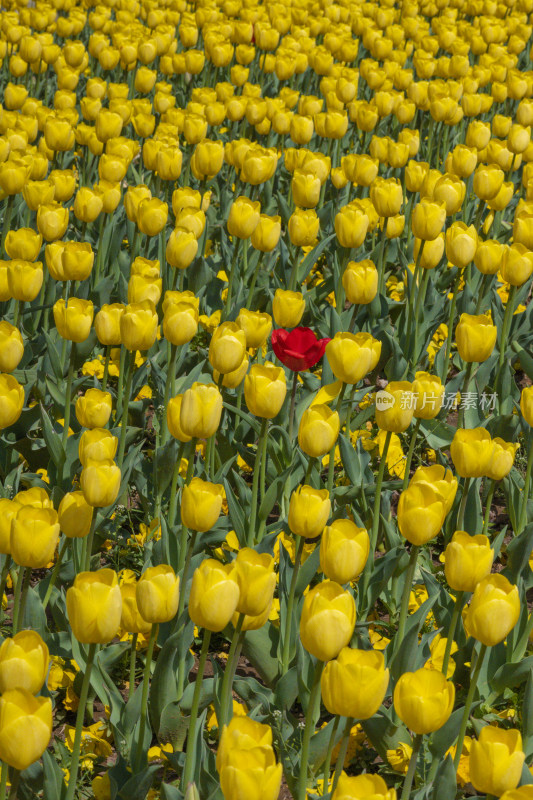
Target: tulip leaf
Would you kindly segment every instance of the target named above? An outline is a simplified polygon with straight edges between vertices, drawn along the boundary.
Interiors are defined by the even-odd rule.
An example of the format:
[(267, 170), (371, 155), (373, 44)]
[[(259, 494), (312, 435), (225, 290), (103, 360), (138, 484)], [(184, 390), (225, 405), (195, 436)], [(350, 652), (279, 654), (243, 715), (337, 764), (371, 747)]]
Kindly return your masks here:
[[(190, 717), (183, 714), (178, 701), (172, 701), (165, 706), (161, 715), (158, 739), (164, 742), (171, 742), (174, 752), (182, 752), (190, 722)], [(202, 690), (204, 688), (202, 683)]]
[(433, 785), (433, 790), (431, 796), (431, 800), (455, 800), (457, 789), (456, 772), (451, 755), (448, 755), (439, 765)]
[(533, 784), (533, 776), (527, 763), (523, 763), (522, 772), (520, 779), (519, 786), (529, 785)]
[(286, 674), (282, 676), (276, 684), (274, 701), (276, 707), (283, 709), (290, 709), (294, 703), (298, 695), (298, 668), (295, 666), (290, 668)]
[(372, 745), (385, 762), (387, 759), (387, 749), (394, 749), (401, 743), (409, 743), (410, 739), (410, 735), (404, 725), (392, 720), (389, 715), (389, 711), (382, 706), (374, 716), (367, 720), (361, 722), (362, 727)]
[(60, 435), (55, 431), (48, 415), (42, 404), (40, 405), (40, 413), (43, 430), (43, 435), (47, 448), (52, 460), (56, 467), (59, 467), (65, 458), (65, 452), (63, 448)]
[(522, 684), (529, 679), (530, 674), (533, 669), (533, 655), (522, 659), (519, 663), (506, 663), (497, 669), (490, 681), (492, 686), (499, 691), (509, 688), (513, 688)]
[[(53, 374), (55, 375), (57, 379), (62, 379), (63, 373), (60, 360), (59, 353), (51, 337), (47, 331), (43, 330), (43, 334), (46, 341), (46, 349), (45, 351), (46, 357), (50, 362)], [(43, 370), (44, 368), (44, 359), (43, 361)]]
[[(213, 701), (214, 691), (214, 678), (204, 678), (202, 684), (202, 688), (200, 696), (199, 706), (200, 710), (207, 706)], [(191, 711), (195, 686), (195, 681), (191, 681), (185, 688), (179, 704), (182, 711), (187, 712)], [(170, 714), (172, 710), (170, 709), (171, 703), (168, 703), (165, 707), (161, 716), (160, 733), (163, 725), (163, 713), (168, 707)]]
[(184, 794), (176, 787), (172, 785), (168, 784), (162, 783), (160, 789), (161, 800), (183, 800)]
[(279, 665), (277, 656), (279, 635), (278, 629), (268, 620), (267, 623), (257, 630), (251, 630), (246, 633), (243, 643), (243, 653), (250, 662), (255, 668), (261, 677), (268, 686), (273, 686), (278, 675)]
[(512, 583), (516, 583), (525, 570), (529, 570), (529, 560), (533, 547), (533, 524), (530, 524), (517, 536), (507, 545), (507, 563), (505, 571), (505, 575)]
[(57, 800), (61, 797), (65, 787), (63, 772), (56, 758), (55, 759), (47, 749), (43, 754), (43, 796), (44, 800)]
[(246, 539), (247, 529), (245, 526), (245, 513), (238, 500), (227, 478), (225, 478), (223, 482), (224, 484), (226, 497), (228, 505), (229, 518), (238, 538), (240, 544), (244, 545)]
[(124, 800), (144, 800), (146, 797), (154, 781), (155, 775), (160, 768), (160, 764), (153, 764), (148, 766), (140, 772), (132, 776), (121, 788), (118, 792), (118, 797)]
[(320, 241), (307, 255), (299, 265), (297, 282), (300, 284), (304, 281), (326, 247), (332, 242), (336, 235), (334, 232)]
[[(334, 718), (318, 730), (311, 738), (309, 748), (309, 763), (315, 770), (323, 764), (326, 758), (331, 737), (332, 730), (334, 723)], [(333, 744), (337, 746), (343, 735), (343, 724), (338, 726)]]
[(517, 355), (521, 366), (524, 371), (531, 380), (533, 380), (533, 358), (517, 341), (513, 341), (511, 346), (513, 350)]
[[(408, 617), (405, 629), (404, 637), (390, 663), (391, 676), (395, 682), (405, 671), (413, 671), (421, 666), (422, 654), (422, 648), (418, 647), (418, 638), (420, 631), (426, 620), (428, 615), (437, 599), (437, 593), (427, 599), (415, 612)], [(389, 649), (393, 643), (388, 645)]]

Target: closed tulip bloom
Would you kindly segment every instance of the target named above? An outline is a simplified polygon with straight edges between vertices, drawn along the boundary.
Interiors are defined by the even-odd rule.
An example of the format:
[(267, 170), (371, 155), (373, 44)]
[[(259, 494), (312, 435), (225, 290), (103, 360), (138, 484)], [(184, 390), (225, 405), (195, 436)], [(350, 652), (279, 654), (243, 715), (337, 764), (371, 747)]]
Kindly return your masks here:
[(152, 237), (158, 235), (162, 231), (166, 224), (168, 216), (168, 205), (157, 198), (147, 198), (140, 201), (137, 211), (137, 224), (139, 229), (142, 233)]
[(0, 165), (0, 188), (5, 195), (11, 196), (20, 193), (29, 178), (29, 169), (26, 163), (20, 158), (11, 158)]
[(244, 196), (239, 196), (233, 203), (230, 209), (227, 225), (229, 234), (243, 240), (251, 237), (259, 223), (260, 219), (260, 203), (257, 201), (253, 201)]
[(175, 576), (173, 568), (165, 564), (147, 568), (137, 583), (136, 594), (137, 605), (141, 615), (146, 622), (155, 623), (161, 623), (170, 621), (175, 617), (179, 602), (179, 577)]
[(94, 507), (105, 507), (114, 503), (119, 493), (121, 480), (121, 472), (119, 468), (113, 461), (109, 460), (110, 461), (88, 462), (82, 470), (80, 478), (80, 486), (86, 501), (90, 505)]
[(425, 241), (431, 241), (437, 238), (441, 231), (444, 225), (446, 217), (446, 209), (444, 203), (440, 203), (423, 197), (413, 210), (411, 225), (414, 236)]
[(18, 260), (8, 261), (7, 280), (10, 295), (17, 300), (24, 302), (31, 302), (36, 298), (41, 288), (43, 281), (43, 266), (41, 262), (33, 262)]
[(235, 564), (222, 564), (214, 559), (209, 558), (204, 560), (194, 572), (188, 606), (189, 615), (195, 624), (213, 632), (220, 632), (228, 625), (234, 614), (238, 604), (240, 591), (236, 575)]
[(445, 574), (449, 587), (454, 591), (473, 592), (478, 583), (490, 574), (494, 558), (494, 552), (491, 548), (489, 539), (483, 534), (471, 536), (465, 531), (456, 531), (453, 536), (445, 551)]
[(340, 245), (347, 248), (357, 248), (363, 243), (369, 226), (369, 218), (360, 208), (353, 205), (346, 205), (336, 214), (334, 224), (336, 235)]
[(103, 209), (103, 200), (98, 192), (88, 187), (80, 187), (76, 195), (73, 206), (74, 213), (77, 219), (85, 223), (93, 222), (99, 215)]
[(188, 267), (196, 257), (198, 250), (198, 241), (193, 232), (179, 226), (170, 233), (166, 248), (166, 258), (169, 264), (178, 269), (184, 269)]
[(24, 389), (12, 375), (1, 373), (0, 376), (0, 430), (7, 428), (14, 424), (20, 417), (24, 403)]
[(302, 318), (305, 308), (305, 301), (301, 292), (295, 292), (288, 290), (277, 289), (274, 296), (273, 303), (273, 314), (276, 325), (282, 328), (288, 329), (298, 326)]
[(54, 510), (53, 502), (44, 488), (40, 487), (32, 487), (29, 489), (20, 491), (15, 495), (14, 499), (19, 505), (26, 506), (30, 506), (34, 508), (41, 509), (45, 508)]
[(209, 350), (209, 360), (214, 369), (223, 374), (236, 370), (240, 365), (245, 357), (246, 347), (246, 336), (244, 331), (234, 322), (224, 322), (216, 328), (211, 338)]
[(487, 725), (481, 729), (477, 742), (473, 740), (470, 751), (470, 776), (472, 784), (477, 791), (499, 797), (505, 792), (515, 789), (520, 781), (525, 758), (522, 748), (522, 738), (520, 732), (515, 729), (504, 729), (491, 725)]
[(266, 749), (272, 749), (272, 731), (270, 727), (246, 716), (233, 716), (222, 732), (218, 749), (216, 755), (216, 765), (218, 772), (224, 766), (230, 763), (232, 754), (238, 751), (243, 752), (252, 751), (257, 748)]
[(500, 269), (505, 250), (505, 246), (496, 240), (479, 241), (474, 258), (475, 267), (482, 273), (488, 275), (497, 273)]
[(530, 427), (533, 427), (533, 386), (529, 386), (522, 390), (520, 402), (520, 407), (522, 415)]
[(257, 747), (252, 749), (242, 751), (235, 749), (228, 755), (226, 764), (219, 768), (220, 785), (225, 800), (237, 800), (245, 797), (251, 800), (275, 800), (279, 795), (282, 776), (282, 764), (276, 764), (275, 754), (272, 748)]
[(324, 528), (320, 546), (320, 566), (326, 577), (340, 584), (352, 582), (362, 573), (368, 558), (370, 545), (369, 537), (366, 529), (360, 528), (349, 519), (337, 519)]
[(183, 395), (180, 412), (180, 425), (182, 430), (187, 436), (206, 439), (213, 435), (219, 427), (222, 410), (222, 396), (215, 384), (203, 384), (196, 382)]
[(59, 505), (58, 512), (58, 518), (60, 529), (67, 538), (83, 538), (89, 534), (92, 522), (94, 510), (86, 501), (82, 491), (74, 491), (64, 495)]
[(120, 321), (125, 309), (125, 305), (120, 303), (114, 303), (112, 304), (104, 304), (96, 315), (94, 321), (95, 332), (100, 343), (106, 345), (117, 346), (121, 344)]
[(524, 785), (518, 788), (506, 791), (501, 797), (500, 800), (533, 800), (533, 785)]
[(416, 484), (426, 484), (432, 487), (436, 492), (444, 505), (445, 512), (446, 516), (452, 508), (458, 487), (458, 482), (452, 471), (438, 464), (435, 464), (427, 467), (423, 466), (417, 468), (410, 481), (409, 486), (413, 486)]
[(185, 443), (190, 441), (192, 437), (188, 436), (181, 427), (180, 418), (183, 394), (179, 394), (169, 400), (167, 407), (167, 424), (170, 434), (177, 440)]
[(461, 179), (454, 175), (447, 173), (436, 182), (433, 192), (433, 200), (439, 203), (444, 203), (447, 217), (459, 212), (464, 200), (466, 191), (466, 185)]
[(244, 393), (247, 406), (251, 413), (258, 417), (269, 419), (276, 417), (283, 405), (287, 390), (285, 373), (282, 367), (278, 367), (268, 361), (263, 364), (254, 364), (244, 379)]
[(313, 174), (306, 172), (302, 169), (296, 169), (293, 174), (291, 186), (293, 198), (295, 205), (304, 208), (315, 208), (319, 202), (321, 189), (321, 184), (320, 179)]
[(337, 440), (340, 429), (340, 419), (338, 413), (324, 404), (317, 404), (305, 410), (301, 418), (298, 433), (298, 443), (303, 452), (312, 457), (322, 457), (331, 450)]
[(478, 244), (478, 236), (474, 226), (468, 226), (462, 221), (453, 222), (446, 232), (446, 255), (449, 261), (456, 267), (463, 268), (469, 264), (475, 257)]
[(47, 508), (40, 509), (25, 505), (18, 510), (12, 521), (10, 546), (11, 554), (15, 562), (21, 566), (37, 569), (45, 567), (53, 558), (59, 537), (60, 530), (56, 510)]
[(326, 345), (326, 354), (333, 373), (336, 378), (348, 384), (356, 384), (377, 366), (381, 353), (381, 343), (369, 334), (361, 332), (356, 334), (340, 332)]
[(472, 599), (464, 619), (464, 625), (466, 633), (487, 646), (493, 646), (503, 641), (515, 626), (520, 616), (520, 600), (517, 586), (512, 584), (500, 573), (488, 575), (476, 585)]
[(35, 697), (29, 692), (23, 689), (12, 689), (3, 693), (0, 699), (0, 759), (15, 769), (21, 771), (26, 769), (41, 757), (49, 744), (52, 731), (52, 703), (50, 698), (40, 697)]
[(451, 153), (452, 157), (452, 172), (462, 178), (466, 178), (469, 177), (477, 166), (477, 153), (475, 148), (467, 146), (468, 145), (458, 144)]
[(181, 504), (181, 518), (183, 525), (193, 530), (203, 532), (211, 529), (219, 518), (222, 506), (222, 501), (224, 497), (224, 489), (222, 485), (209, 482), (196, 477), (183, 488)]
[(485, 429), (479, 427), (472, 429), (465, 429), (459, 428), (455, 434), (450, 449), (452, 460), (458, 474), (462, 477), (481, 477), (486, 475), (492, 458), (493, 450), (493, 442), (489, 432)]
[(32, 630), (25, 630), (18, 633), (12, 638), (5, 639), (0, 648), (0, 693), (15, 689), (22, 689), (34, 695), (40, 691), (46, 679), (50, 662), (49, 651), (47, 646), (38, 633)]
[(103, 644), (112, 640), (115, 636), (120, 625), (122, 602), (117, 575), (113, 570), (105, 568), (92, 572), (82, 572), (77, 574), (72, 587), (67, 590), (66, 599), (67, 613), (72, 632), (79, 642), (89, 644)]
[(307, 485), (301, 485), (294, 490), (290, 499), (288, 517), (288, 525), (293, 534), (307, 538), (317, 538), (323, 531), (329, 518), (331, 510), (331, 503), (327, 489), (319, 490)]
[(143, 619), (138, 608), (136, 594), (137, 582), (133, 583), (124, 583), (120, 586), (120, 590), (122, 602), (120, 629), (129, 633), (134, 633), (146, 635), (150, 633), (153, 624)]
[(39, 206), (37, 213), (37, 225), (39, 232), (48, 243), (62, 238), (66, 231), (68, 225), (69, 215), (69, 209), (64, 207), (59, 202), (51, 202)]
[(0, 553), (6, 554), (10, 553), (11, 543), (11, 523), (21, 506), (17, 501), (4, 498), (0, 498)]
[(493, 438), (493, 447), (492, 456), (487, 469), (487, 477), (493, 480), (499, 481), (508, 475), (513, 465), (516, 453), (520, 445), (517, 443), (507, 442), (499, 437)]
[(189, 342), (196, 335), (198, 328), (198, 310), (193, 304), (186, 303), (178, 303), (169, 305), (164, 313), (163, 322), (163, 332), (166, 339), (174, 345), (179, 346)]
[(381, 408), (377, 405), (375, 413), (376, 423), (381, 430), (397, 433), (405, 431), (411, 423), (414, 412), (414, 401), (412, 388), (412, 384), (406, 381), (393, 381), (386, 385), (384, 398), (387, 402), (383, 403)]
[[(424, 242), (420, 239), (415, 239), (414, 248), (414, 257), (419, 263), (422, 268), (427, 270), (434, 269), (440, 262), (444, 252), (445, 246), (445, 241), (444, 234), (440, 233), (434, 240)], [(421, 251), (422, 244), (425, 245)]]
[(383, 653), (375, 650), (352, 649), (345, 647), (340, 652), (336, 659), (329, 661), (321, 676), (322, 699), (326, 708), (331, 714), (350, 717), (360, 720), (368, 719), (376, 713), (384, 699), (389, 681), (389, 670), (385, 668)]
[(151, 192), (147, 185), (142, 184), (137, 186), (130, 186), (124, 196), (124, 208), (128, 219), (137, 224), (139, 205), (143, 200), (152, 198)]
[(417, 734), (426, 734), (440, 729), (448, 720), (453, 709), (455, 697), (455, 689), (453, 683), (449, 682), (441, 672), (422, 668), (414, 672), (404, 672), (397, 682), (393, 697), (395, 711), (408, 728)]
[(83, 467), (91, 461), (96, 462), (111, 460), (115, 459), (118, 443), (118, 439), (112, 435), (110, 431), (102, 428), (95, 428), (85, 431), (80, 438), (78, 452), (80, 461)]
[(42, 236), (37, 232), (29, 228), (19, 228), (21, 229), (8, 231), (5, 241), (5, 250), (10, 259), (20, 259), (26, 261), (35, 261), (39, 254), (42, 244)]
[(494, 198), (498, 193), (502, 187), (505, 175), (503, 171), (494, 164), (487, 165), (479, 165), (474, 174), (473, 185), (475, 195), (481, 200), (486, 202)]
[(370, 186), (370, 198), (376, 210), (377, 214), (381, 217), (391, 217), (399, 214), (403, 201), (403, 193), (400, 181), (394, 178), (386, 179), (377, 177)]
[(388, 789), (384, 780), (378, 774), (364, 774), (357, 776), (348, 776), (346, 773), (342, 772), (339, 778), (337, 786), (332, 796), (332, 800), (397, 800), (396, 789)]
[(251, 243), (254, 248), (262, 252), (271, 252), (278, 244), (281, 233), (281, 216), (269, 216), (261, 213), (258, 224), (251, 236)]
[(266, 553), (260, 554), (250, 548), (241, 548), (234, 563), (235, 569), (235, 577), (239, 585), (240, 593), (236, 609), (240, 613), (250, 616), (258, 616), (264, 613), (265, 609), (271, 606), (273, 594), (276, 584), (276, 576), (274, 572), (274, 558)]
[(139, 350), (144, 351), (150, 349), (154, 343), (157, 335), (158, 317), (155, 307), (151, 301), (146, 300), (142, 302), (129, 304), (125, 307), (123, 314), (120, 317), (120, 328), (121, 342), (128, 350), (133, 351)]
[(84, 395), (78, 397), (76, 401), (75, 410), (77, 420), (82, 427), (91, 428), (103, 428), (108, 423), (112, 409), (112, 398), (110, 393), (101, 390), (97, 388), (91, 388), (86, 391)]
[(64, 339), (79, 343), (85, 341), (89, 336), (93, 319), (94, 311), (94, 307), (92, 301), (74, 297), (70, 297), (65, 305), (65, 301), (62, 297), (54, 304), (53, 309), (54, 321), (59, 334)]
[(65, 242), (61, 252), (62, 270), (66, 280), (81, 281), (89, 277), (93, 266), (94, 258), (94, 253), (89, 242), (72, 242)]
[(16, 369), (24, 353), (24, 346), (22, 336), (18, 328), (12, 325), (5, 319), (0, 322), (0, 372), (5, 373), (9, 373)]
[(411, 544), (420, 546), (437, 536), (443, 525), (446, 513), (444, 502), (438, 492), (433, 486), (422, 482), (413, 484), (401, 493), (397, 513), (398, 524), (400, 532)]
[(439, 377), (423, 371), (417, 371), (412, 386), (414, 401), (414, 417), (418, 419), (434, 419), (439, 413), (443, 404), (445, 390)]
[(288, 226), (289, 236), (291, 243), (299, 247), (305, 247), (313, 245), (317, 238), (320, 226), (319, 218), (314, 209), (301, 209), (297, 208), (289, 219)]
[[(526, 211), (517, 209), (514, 219), (513, 230), (513, 242), (522, 244), (531, 251), (533, 245), (533, 216), (530, 211)], [(7, 238), (6, 241), (6, 251), (9, 253), (7, 249)], [(18, 256), (10, 256), (13, 258)]]
[(533, 273), (533, 254), (522, 244), (516, 242), (504, 249), (503, 260), (500, 267), (503, 280), (514, 286), (521, 286), (530, 278)]
[(343, 590), (340, 585), (332, 581), (327, 580), (320, 583), (308, 592), (305, 598), (300, 621), (300, 636), (303, 647), (321, 661), (328, 661), (337, 657), (341, 650), (348, 645), (354, 630), (356, 618), (356, 610), (354, 598), (348, 591)]
[(213, 369), (213, 378), (217, 384), (222, 376), (222, 385), (227, 388), (237, 388), (242, 382), (247, 374), (250, 362), (248, 356), (246, 356), (237, 369), (229, 373), (222, 375), (217, 371)]
[(359, 262), (349, 262), (342, 276), (342, 283), (348, 300), (352, 303), (361, 305), (371, 303), (377, 293), (378, 283), (378, 272), (373, 262), (369, 258)]
[(265, 312), (254, 312), (242, 307), (236, 319), (236, 324), (244, 331), (246, 339), (246, 348), (258, 348), (263, 346), (269, 336), (272, 326), (272, 319), (270, 315)]
[(493, 324), (489, 313), (481, 315), (470, 315), (463, 312), (456, 327), (456, 341), (458, 350), (462, 359), (467, 362), (482, 362), (489, 358), (495, 346), (497, 335), (497, 327)]

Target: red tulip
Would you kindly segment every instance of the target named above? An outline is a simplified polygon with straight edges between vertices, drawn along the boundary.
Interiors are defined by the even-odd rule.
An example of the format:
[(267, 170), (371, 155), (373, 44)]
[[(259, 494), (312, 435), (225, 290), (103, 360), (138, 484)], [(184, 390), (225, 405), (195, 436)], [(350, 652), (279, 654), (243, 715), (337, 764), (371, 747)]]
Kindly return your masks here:
[(289, 331), (282, 329), (276, 329), (272, 332), (271, 339), (274, 352), (278, 359), (290, 369), (297, 372), (309, 369), (313, 366), (323, 357), (326, 346), (331, 338), (318, 339), (313, 331), (307, 327), (297, 327)]

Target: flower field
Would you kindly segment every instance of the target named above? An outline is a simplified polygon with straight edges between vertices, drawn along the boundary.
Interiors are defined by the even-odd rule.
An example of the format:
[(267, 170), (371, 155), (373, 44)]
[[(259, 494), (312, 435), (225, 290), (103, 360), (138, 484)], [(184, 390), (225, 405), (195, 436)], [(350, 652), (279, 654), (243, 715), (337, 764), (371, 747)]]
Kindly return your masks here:
[(267, 0), (6, 0), (0, 11), (0, 800), (451, 800), (533, 800), (533, 141), (533, 0)]

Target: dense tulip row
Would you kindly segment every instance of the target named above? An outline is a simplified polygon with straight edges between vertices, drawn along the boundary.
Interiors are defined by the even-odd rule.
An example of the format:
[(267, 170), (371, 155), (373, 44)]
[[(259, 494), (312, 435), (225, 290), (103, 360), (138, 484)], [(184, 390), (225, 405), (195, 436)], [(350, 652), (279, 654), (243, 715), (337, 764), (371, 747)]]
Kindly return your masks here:
[(527, 602), (533, 583), (533, 302), (533, 0), (271, 1), (207, 0), (7, 0), (0, 14), (0, 434), (0, 798), (171, 800), (305, 800), (322, 796), (337, 800), (533, 800), (533, 615)]

